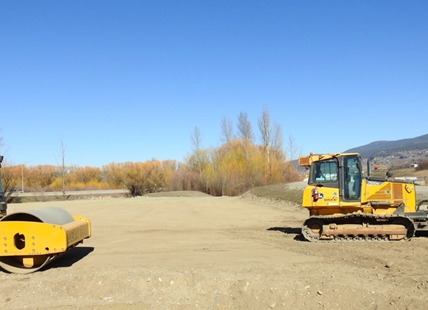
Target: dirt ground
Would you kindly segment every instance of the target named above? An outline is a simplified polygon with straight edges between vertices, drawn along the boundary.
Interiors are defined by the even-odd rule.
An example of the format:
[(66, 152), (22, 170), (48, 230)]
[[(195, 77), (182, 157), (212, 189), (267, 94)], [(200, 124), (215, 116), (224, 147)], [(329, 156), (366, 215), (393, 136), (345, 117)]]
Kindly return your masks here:
[[(301, 241), (300, 226), (308, 212), (294, 205), (249, 197), (213, 197), (194, 193), (188, 197), (153, 197), (100, 199), (59, 202), (54, 203), (72, 214), (88, 217), (92, 223), (92, 237), (39, 272), (23, 275), (10, 274), (0, 271), (0, 309), (114, 309), (375, 309), (425, 309), (428, 296), (428, 238), (416, 238), (408, 242), (313, 243)], [(9, 204), (9, 213), (50, 205), (50, 203)]]

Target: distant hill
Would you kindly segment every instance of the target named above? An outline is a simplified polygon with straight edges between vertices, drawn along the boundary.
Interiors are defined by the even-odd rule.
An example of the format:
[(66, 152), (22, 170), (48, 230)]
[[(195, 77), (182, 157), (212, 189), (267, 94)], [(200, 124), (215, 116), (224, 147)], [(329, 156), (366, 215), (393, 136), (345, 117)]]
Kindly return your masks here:
[(346, 152), (355, 152), (360, 154), (363, 158), (367, 158), (375, 153), (377, 158), (382, 157), (409, 157), (416, 158), (420, 155), (419, 157), (424, 157), (428, 156), (428, 134), (417, 137), (392, 141), (376, 141), (369, 144), (353, 148), (345, 151)]

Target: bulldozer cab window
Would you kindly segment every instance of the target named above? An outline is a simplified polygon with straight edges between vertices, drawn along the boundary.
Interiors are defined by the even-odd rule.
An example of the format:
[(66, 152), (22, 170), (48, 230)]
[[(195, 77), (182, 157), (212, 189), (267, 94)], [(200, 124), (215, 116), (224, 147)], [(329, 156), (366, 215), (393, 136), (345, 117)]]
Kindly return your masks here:
[(345, 167), (344, 174), (345, 172), (344, 179), (344, 196), (345, 200), (359, 200), (361, 193), (361, 171), (360, 162), (358, 157), (345, 157), (344, 160), (344, 169)]
[[(322, 161), (313, 163), (312, 172), (313, 170), (312, 179), (312, 183), (321, 183), (326, 186), (334, 187), (338, 186), (337, 182), (338, 178), (337, 179), (338, 169), (338, 164), (336, 160), (329, 160), (327, 161)], [(329, 182), (331, 184), (325, 184)]]

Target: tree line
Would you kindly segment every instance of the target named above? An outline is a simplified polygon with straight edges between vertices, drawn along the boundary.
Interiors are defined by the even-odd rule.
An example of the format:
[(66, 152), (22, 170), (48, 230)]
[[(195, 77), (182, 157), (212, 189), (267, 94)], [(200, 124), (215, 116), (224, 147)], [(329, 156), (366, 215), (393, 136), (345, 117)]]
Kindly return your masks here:
[[(288, 142), (288, 153), (284, 152), (281, 128), (276, 124), (271, 124), (269, 112), (266, 107), (258, 119), (259, 139), (256, 141), (252, 126), (246, 113), (241, 112), (237, 120), (236, 133), (232, 122), (224, 117), (221, 122), (221, 145), (217, 147), (202, 148), (202, 134), (197, 126), (191, 135), (192, 151), (181, 163), (175, 160), (152, 160), (141, 162), (110, 163), (101, 167), (85, 167), (64, 165), (64, 161), (59, 166), (49, 165), (28, 166), (22, 165), (9, 166), (5, 164), (1, 171), (3, 183), (5, 190), (46, 191), (108, 189), (128, 189), (132, 197), (148, 193), (162, 191), (194, 190), (217, 196), (232, 196), (239, 195), (252, 188), (265, 185), (291, 182), (301, 179), (292, 162), (296, 149), (294, 140), (291, 136)], [(61, 139), (61, 145), (64, 153), (63, 143)]]

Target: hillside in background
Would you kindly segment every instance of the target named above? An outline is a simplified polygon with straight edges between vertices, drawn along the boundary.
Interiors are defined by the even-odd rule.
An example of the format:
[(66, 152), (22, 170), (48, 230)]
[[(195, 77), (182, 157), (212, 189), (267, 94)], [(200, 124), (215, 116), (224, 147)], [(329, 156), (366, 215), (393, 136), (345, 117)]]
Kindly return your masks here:
[(376, 159), (376, 163), (379, 164), (399, 166), (405, 166), (417, 162), (418, 160), (428, 158), (428, 134), (417, 137), (392, 141), (376, 141), (369, 144), (346, 150), (345, 152), (355, 152), (360, 154), (363, 159), (367, 158), (375, 153)]

